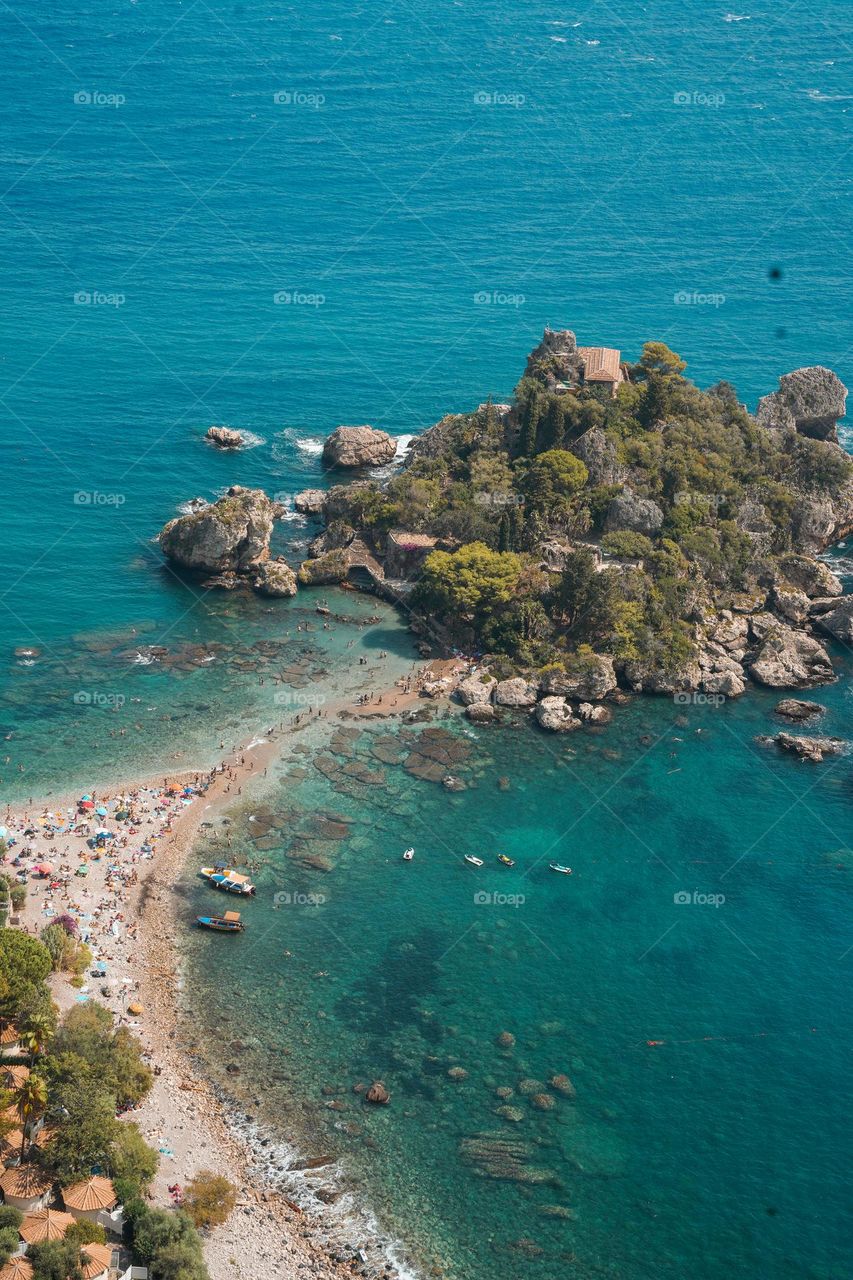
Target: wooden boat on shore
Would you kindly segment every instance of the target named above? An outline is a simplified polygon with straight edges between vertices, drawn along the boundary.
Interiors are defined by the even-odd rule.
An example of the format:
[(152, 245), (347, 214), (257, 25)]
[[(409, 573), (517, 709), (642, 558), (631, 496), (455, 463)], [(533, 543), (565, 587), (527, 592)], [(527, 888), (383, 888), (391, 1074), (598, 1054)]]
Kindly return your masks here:
[(199, 916), (196, 921), (199, 927), (206, 928), (210, 930), (231, 933), (235, 933), (243, 931), (245, 927), (240, 918), (240, 913), (229, 911), (220, 917), (212, 916)]
[(255, 887), (246, 876), (242, 875), (226, 864), (217, 864), (212, 867), (202, 867), (199, 874), (214, 887), (222, 891), (240, 896), (250, 896), (255, 894)]

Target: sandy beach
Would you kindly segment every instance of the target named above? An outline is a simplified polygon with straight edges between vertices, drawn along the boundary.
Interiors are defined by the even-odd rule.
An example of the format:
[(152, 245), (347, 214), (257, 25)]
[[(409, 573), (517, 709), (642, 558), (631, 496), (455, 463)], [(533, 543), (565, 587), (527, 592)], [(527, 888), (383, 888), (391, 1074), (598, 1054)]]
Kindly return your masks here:
[[(458, 659), (429, 662), (363, 704), (347, 701), (302, 713), (231, 749), (212, 771), (190, 770), (140, 782), (91, 788), (89, 806), (81, 811), (79, 794), (7, 809), (3, 820), (13, 844), (6, 856), (6, 870), (15, 859), (29, 871), (27, 904), (13, 923), (35, 935), (62, 912), (74, 915), (95, 959), (79, 988), (64, 973), (53, 976), (53, 996), (62, 1010), (90, 997), (99, 1000), (139, 1037), (155, 1074), (154, 1086), (142, 1105), (130, 1115), (162, 1157), (151, 1195), (157, 1204), (170, 1205), (169, 1185), (186, 1183), (201, 1168), (223, 1172), (240, 1190), (237, 1207), (228, 1222), (206, 1237), (205, 1254), (212, 1280), (294, 1280), (298, 1277), (377, 1276), (390, 1280), (396, 1273), (374, 1248), (359, 1256), (369, 1241), (328, 1242), (324, 1223), (279, 1194), (254, 1173), (255, 1156), (228, 1126), (217, 1090), (196, 1072), (178, 1045), (178, 963), (173, 940), (186, 922), (177, 920), (172, 890), (202, 824), (211, 822), (281, 757), (313, 718), (333, 722), (354, 717), (397, 717), (418, 705), (423, 687), (461, 670)], [(88, 845), (99, 828), (113, 833), (99, 850)], [(45, 877), (33, 876), (32, 869), (41, 864), (53, 868)], [(129, 1005), (142, 1005), (142, 1014), (131, 1015)]]

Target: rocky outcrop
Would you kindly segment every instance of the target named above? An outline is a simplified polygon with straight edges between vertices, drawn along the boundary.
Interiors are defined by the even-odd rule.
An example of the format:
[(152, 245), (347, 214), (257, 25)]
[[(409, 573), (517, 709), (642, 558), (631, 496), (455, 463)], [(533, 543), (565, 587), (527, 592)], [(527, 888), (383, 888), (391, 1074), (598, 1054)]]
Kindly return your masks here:
[(839, 578), (821, 561), (808, 556), (791, 553), (783, 557), (780, 563), (780, 569), (786, 581), (811, 599), (823, 597), (840, 596), (843, 591), (843, 586)]
[(781, 617), (794, 624), (801, 624), (808, 619), (810, 610), (808, 597), (804, 592), (783, 583), (777, 583), (772, 592), (769, 602), (772, 609)]
[(681, 667), (670, 670), (659, 668), (651, 668), (645, 663), (629, 661), (624, 664), (623, 672), (624, 678), (633, 691), (660, 694), (673, 694), (698, 690), (703, 678), (703, 673), (698, 661), (690, 661)]
[(759, 683), (772, 688), (804, 688), (833, 681), (834, 674), (828, 654), (816, 639), (805, 633), (779, 624), (768, 631), (749, 669), (751, 677)]
[(298, 513), (316, 517), (322, 516), (325, 510), (328, 495), (326, 491), (315, 489), (309, 489), (296, 494), (293, 499), (293, 507)]
[(483, 672), (470, 675), (457, 686), (456, 692), (464, 705), (469, 706), (491, 702), (492, 691), (497, 684), (496, 679), (487, 673)]
[(537, 722), (542, 728), (553, 732), (567, 732), (581, 728), (582, 724), (581, 720), (575, 717), (571, 706), (564, 697), (554, 696), (547, 696), (538, 703), (535, 714)]
[(639, 497), (626, 488), (623, 493), (613, 498), (608, 507), (604, 523), (605, 532), (625, 530), (641, 533), (648, 536), (655, 534), (661, 529), (664, 517), (663, 512), (659, 505), (651, 499)]
[(798, 369), (781, 377), (779, 390), (759, 400), (755, 416), (760, 425), (775, 430), (792, 430), (815, 439), (837, 442), (837, 423), (845, 414), (847, 389), (834, 372), (822, 366), (812, 366)]
[(300, 566), (298, 573), (298, 581), (304, 585), (335, 585), (346, 579), (350, 566), (350, 560), (346, 549), (337, 549), (329, 552), (319, 558), (305, 560)]
[(611, 722), (612, 718), (612, 713), (607, 707), (599, 705), (594, 705), (588, 702), (582, 702), (578, 708), (578, 716), (582, 722), (593, 725), (602, 726)]
[(775, 714), (796, 722), (803, 722), (814, 718), (824, 713), (825, 709), (821, 704), (809, 701), (790, 698), (781, 700), (774, 708)]
[(814, 618), (815, 624), (839, 642), (848, 646), (853, 645), (853, 595), (844, 598), (830, 611), (822, 613)]
[(331, 551), (343, 549), (351, 545), (357, 533), (353, 528), (342, 521), (332, 521), (323, 532), (310, 542), (309, 553), (312, 558), (317, 558), (325, 555)]
[(494, 688), (494, 700), (497, 705), (509, 707), (524, 708), (533, 706), (537, 702), (538, 690), (537, 686), (521, 677), (516, 677), (499, 682)]
[(158, 536), (159, 545), (168, 559), (186, 569), (215, 574), (249, 574), (269, 558), (269, 544), (277, 508), (262, 491), (233, 485), (223, 498), (199, 511), (170, 521)]
[(243, 445), (244, 439), (240, 432), (221, 426), (211, 426), (207, 431), (205, 437), (208, 441), (220, 448), (227, 449), (237, 449)]
[(600, 701), (617, 688), (617, 679), (612, 659), (604, 655), (580, 653), (562, 663), (548, 668), (541, 675), (541, 690), (547, 695), (556, 695), (584, 701)]
[(586, 465), (589, 475), (589, 484), (596, 486), (604, 486), (621, 484), (626, 474), (626, 469), (619, 463), (615, 444), (607, 438), (600, 428), (591, 428), (570, 445), (570, 451)]
[(569, 330), (556, 331), (546, 328), (542, 340), (528, 357), (525, 376), (535, 378), (552, 388), (559, 382), (570, 383), (579, 381), (582, 362), (578, 352), (575, 334)]
[(291, 597), (297, 594), (297, 582), (296, 575), (292, 568), (283, 561), (277, 560), (268, 560), (261, 564), (252, 577), (251, 584), (258, 593), (272, 597)]
[(495, 722), (496, 718), (496, 712), (494, 707), (489, 703), (475, 702), (468, 705), (466, 709), (466, 716), (469, 721), (476, 724), (487, 724)]
[(324, 441), (323, 460), (326, 466), (353, 469), (383, 465), (393, 460), (396, 454), (396, 442), (385, 432), (363, 424), (363, 426), (340, 426)]
[(826, 755), (838, 755), (843, 753), (847, 744), (841, 739), (826, 737), (810, 737), (781, 732), (770, 739), (781, 749), (795, 755), (802, 760), (817, 762), (822, 761)]

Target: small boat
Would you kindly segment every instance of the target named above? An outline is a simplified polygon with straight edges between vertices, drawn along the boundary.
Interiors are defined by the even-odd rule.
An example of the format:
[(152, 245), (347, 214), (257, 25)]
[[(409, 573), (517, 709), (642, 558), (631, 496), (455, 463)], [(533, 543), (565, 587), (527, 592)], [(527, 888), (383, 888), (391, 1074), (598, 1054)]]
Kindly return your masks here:
[(245, 927), (240, 919), (240, 913), (228, 911), (222, 917), (210, 916), (197, 916), (197, 923), (200, 927), (223, 932), (234, 933), (243, 931)]
[(483, 865), (483, 860), (473, 855), (464, 855), (465, 861), (475, 866), (479, 867)]
[(411, 847), (404, 851), (403, 855), (403, 859), (407, 861), (413, 860), (414, 856), (414, 848)]
[(568, 875), (572, 874), (572, 868), (558, 864), (549, 864), (550, 870), (562, 874)]
[(217, 864), (212, 867), (202, 867), (199, 874), (216, 888), (226, 892), (243, 896), (250, 896), (255, 894), (255, 887), (246, 876), (242, 875), (226, 864)]
[(498, 854), (498, 861), (504, 865), (511, 867), (515, 866), (515, 861), (504, 854)]

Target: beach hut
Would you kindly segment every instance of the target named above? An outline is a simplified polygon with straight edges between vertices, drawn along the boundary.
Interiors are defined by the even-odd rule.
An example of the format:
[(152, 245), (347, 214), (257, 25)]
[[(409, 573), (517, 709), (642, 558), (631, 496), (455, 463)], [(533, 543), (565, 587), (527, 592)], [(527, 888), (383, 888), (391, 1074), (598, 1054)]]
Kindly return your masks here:
[(26, 1215), (19, 1229), (19, 1233), (27, 1245), (38, 1244), (60, 1240), (64, 1238), (65, 1234), (75, 1220), (71, 1215), (55, 1209), (46, 1208), (37, 1212)]
[(33, 1274), (33, 1265), (22, 1255), (14, 1255), (0, 1270), (0, 1280), (32, 1280)]
[(5, 1058), (11, 1058), (19, 1056), (22, 1051), (22, 1047), (20, 1043), (20, 1034), (18, 1028), (13, 1024), (7, 1022), (0, 1030), (0, 1057)]
[(95, 1243), (91, 1243), (81, 1247), (81, 1269), (85, 1280), (108, 1280), (113, 1260), (113, 1249), (109, 1246)]
[(121, 1231), (122, 1215), (112, 1181), (108, 1178), (97, 1175), (92, 1176), (63, 1190), (62, 1197), (65, 1208), (75, 1219), (84, 1219), (103, 1226), (108, 1230)]
[(26, 1164), (13, 1168), (8, 1168), (0, 1177), (0, 1191), (2, 1191), (5, 1203), (25, 1213), (34, 1213), (45, 1206), (49, 1200), (52, 1192), (53, 1180), (49, 1175), (35, 1165)]
[(31, 1073), (29, 1067), (25, 1065), (0, 1066), (0, 1088), (7, 1089), (18, 1089), (29, 1077)]
[(5, 1168), (19, 1160), (24, 1142), (23, 1129), (17, 1128), (4, 1134), (0, 1139), (0, 1161)]

